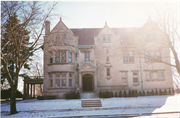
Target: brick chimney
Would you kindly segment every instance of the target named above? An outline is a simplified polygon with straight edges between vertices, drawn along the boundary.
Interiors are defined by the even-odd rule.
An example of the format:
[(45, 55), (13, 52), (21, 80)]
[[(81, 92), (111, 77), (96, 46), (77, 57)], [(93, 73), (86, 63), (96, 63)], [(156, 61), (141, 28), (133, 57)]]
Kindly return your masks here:
[(48, 35), (50, 32), (51, 31), (50, 26), (50, 21), (45, 21), (45, 35)]

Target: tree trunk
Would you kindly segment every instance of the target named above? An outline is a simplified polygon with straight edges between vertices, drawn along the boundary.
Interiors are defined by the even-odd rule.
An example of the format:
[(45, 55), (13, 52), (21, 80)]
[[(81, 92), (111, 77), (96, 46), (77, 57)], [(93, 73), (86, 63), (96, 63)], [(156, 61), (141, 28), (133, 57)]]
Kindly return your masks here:
[(16, 109), (16, 92), (17, 90), (14, 84), (12, 88), (11, 86), (11, 93), (10, 106), (10, 114), (14, 114), (18, 113)]

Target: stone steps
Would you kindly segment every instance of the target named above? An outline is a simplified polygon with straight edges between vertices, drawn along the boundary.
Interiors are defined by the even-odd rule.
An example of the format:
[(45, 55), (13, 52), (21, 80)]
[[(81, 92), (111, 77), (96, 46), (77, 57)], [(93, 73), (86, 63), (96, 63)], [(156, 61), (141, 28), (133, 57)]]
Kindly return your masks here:
[(81, 100), (81, 106), (84, 107), (102, 107), (101, 100)]

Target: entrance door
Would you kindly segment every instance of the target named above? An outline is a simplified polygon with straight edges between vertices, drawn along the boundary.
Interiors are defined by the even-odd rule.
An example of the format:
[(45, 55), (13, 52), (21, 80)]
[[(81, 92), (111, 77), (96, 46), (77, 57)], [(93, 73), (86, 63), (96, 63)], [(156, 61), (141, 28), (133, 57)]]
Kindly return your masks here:
[(87, 92), (90, 91), (88, 92), (93, 91), (93, 76), (89, 74), (85, 74), (87, 75), (83, 75), (82, 79), (83, 77), (83, 82), (82, 80), (83, 84), (83, 92)]

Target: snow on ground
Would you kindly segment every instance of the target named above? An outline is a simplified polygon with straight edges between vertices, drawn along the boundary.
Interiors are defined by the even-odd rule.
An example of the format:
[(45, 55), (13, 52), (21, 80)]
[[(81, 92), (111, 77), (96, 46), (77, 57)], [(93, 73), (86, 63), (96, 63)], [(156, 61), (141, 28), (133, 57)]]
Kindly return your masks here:
[(180, 112), (180, 98), (179, 94), (174, 96), (150, 96), (131, 98), (118, 98), (100, 99), (103, 107), (83, 108), (81, 106), (81, 101), (80, 99), (76, 100), (54, 99), (56, 100), (41, 100), (33, 99), (29, 100), (17, 101), (17, 111), (19, 111), (19, 113), (14, 115), (8, 115), (9, 113), (10, 107), (9, 102), (2, 102), (1, 105), (1, 117), (19, 117), (57, 117), (78, 116), (82, 116), (101, 115), (105, 115), (126, 114), (136, 114), (149, 113), (170, 112)]

